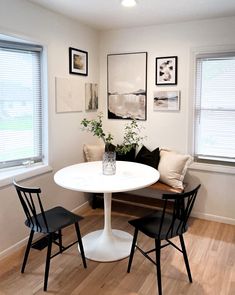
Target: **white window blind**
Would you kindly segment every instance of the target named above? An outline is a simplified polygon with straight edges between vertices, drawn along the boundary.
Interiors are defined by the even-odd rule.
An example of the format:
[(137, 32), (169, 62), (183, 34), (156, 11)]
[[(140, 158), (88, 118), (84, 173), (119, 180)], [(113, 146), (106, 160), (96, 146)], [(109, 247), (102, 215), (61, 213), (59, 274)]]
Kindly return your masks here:
[(194, 141), (195, 145), (194, 149), (195, 155), (195, 159), (199, 161), (207, 161), (225, 162), (235, 164), (235, 53), (226, 54), (202, 55), (197, 57), (196, 62), (196, 97), (195, 120), (195, 137)]
[(41, 54), (42, 48), (39, 46), (31, 46), (26, 44), (6, 42), (0, 41), (0, 168), (10, 167), (27, 163), (34, 163), (42, 160), (42, 109), (41, 86)]

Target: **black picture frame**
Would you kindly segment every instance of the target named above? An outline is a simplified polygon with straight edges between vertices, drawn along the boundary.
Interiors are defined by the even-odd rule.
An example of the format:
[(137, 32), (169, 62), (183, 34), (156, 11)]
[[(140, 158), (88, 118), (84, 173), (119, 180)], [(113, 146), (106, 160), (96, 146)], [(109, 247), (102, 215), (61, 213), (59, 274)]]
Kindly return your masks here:
[(167, 57), (157, 57), (156, 60), (156, 85), (177, 85), (177, 81), (178, 61), (178, 57), (176, 56), (169, 56)]
[(88, 76), (88, 52), (86, 51), (70, 47), (69, 48), (69, 73), (72, 74), (87, 76)]
[(131, 53), (127, 53), (107, 54), (107, 79), (108, 119), (128, 119), (147, 120), (147, 52), (135, 52)]

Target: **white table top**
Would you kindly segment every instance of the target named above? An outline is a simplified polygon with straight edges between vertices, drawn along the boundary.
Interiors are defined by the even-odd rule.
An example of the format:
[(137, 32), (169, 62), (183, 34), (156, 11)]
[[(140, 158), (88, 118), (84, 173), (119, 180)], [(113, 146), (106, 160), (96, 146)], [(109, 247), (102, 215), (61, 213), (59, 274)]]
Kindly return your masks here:
[(102, 170), (102, 161), (96, 161), (92, 162), (81, 163), (66, 167), (60, 170), (55, 174), (54, 179), (57, 184), (67, 189), (85, 192), (101, 193), (105, 193), (120, 192), (139, 189), (150, 185), (158, 181), (159, 177), (159, 172), (155, 169), (149, 166), (133, 162), (129, 162), (119, 161), (116, 162), (116, 175), (103, 175)]

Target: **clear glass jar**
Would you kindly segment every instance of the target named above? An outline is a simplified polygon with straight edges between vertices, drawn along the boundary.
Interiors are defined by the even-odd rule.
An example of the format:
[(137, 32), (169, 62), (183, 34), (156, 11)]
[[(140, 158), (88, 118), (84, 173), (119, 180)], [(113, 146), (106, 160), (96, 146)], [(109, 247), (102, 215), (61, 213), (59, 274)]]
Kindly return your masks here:
[(110, 151), (105, 151), (103, 155), (103, 174), (106, 175), (114, 175), (116, 172), (116, 152)]

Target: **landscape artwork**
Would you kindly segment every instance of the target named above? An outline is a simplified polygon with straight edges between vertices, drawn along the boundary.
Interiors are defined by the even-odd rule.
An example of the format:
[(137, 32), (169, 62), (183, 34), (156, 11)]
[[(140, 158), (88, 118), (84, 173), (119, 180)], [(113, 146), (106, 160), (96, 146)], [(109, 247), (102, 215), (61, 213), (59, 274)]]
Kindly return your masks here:
[(147, 71), (147, 52), (139, 52), (135, 53), (115, 54), (108, 55), (108, 119), (129, 119), (146, 120), (146, 103), (147, 95), (146, 97)]
[(179, 101), (180, 101), (179, 95), (179, 91), (155, 91), (154, 94), (154, 101), (153, 110), (156, 111), (178, 111), (180, 107)]
[(85, 86), (85, 110), (88, 111), (96, 111), (98, 108), (98, 84), (94, 83), (86, 83)]

